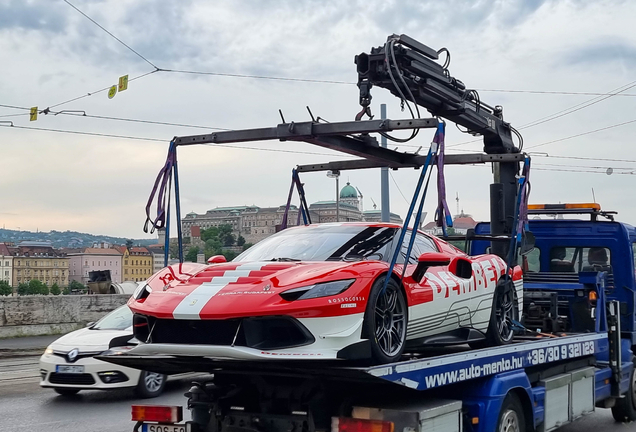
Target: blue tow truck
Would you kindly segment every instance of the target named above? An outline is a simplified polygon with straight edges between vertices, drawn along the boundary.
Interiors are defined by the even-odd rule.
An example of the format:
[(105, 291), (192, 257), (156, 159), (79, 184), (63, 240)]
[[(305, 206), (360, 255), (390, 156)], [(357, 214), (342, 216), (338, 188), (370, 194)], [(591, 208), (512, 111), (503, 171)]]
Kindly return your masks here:
[[(636, 228), (623, 223), (597, 220), (601, 216), (612, 216), (594, 205), (571, 210), (560, 204), (531, 212), (552, 214), (587, 213), (590, 220), (557, 219), (531, 220), (530, 227), (535, 236), (535, 248), (523, 256), (524, 278), (524, 328), (512, 344), (475, 350), (465, 346), (438, 348), (408, 354), (399, 362), (375, 366), (328, 364), (317, 362), (259, 362), (165, 356), (122, 358), (128, 366), (150, 367), (167, 374), (187, 371), (210, 372), (210, 378), (197, 383), (186, 393), (193, 420), (182, 424), (182, 407), (133, 405), (133, 418), (137, 423), (136, 430), (170, 432), (280, 431), (385, 432), (401, 431), (548, 432), (593, 412), (597, 408), (611, 408), (616, 421), (636, 421), (636, 410), (633, 344), (635, 323), (634, 300), (636, 291), (633, 247), (636, 241)], [(489, 223), (481, 223), (465, 238), (471, 253), (484, 253), (491, 243), (482, 239), (489, 231)], [(588, 261), (598, 248), (605, 249), (608, 260), (605, 264)], [(556, 262), (556, 254), (571, 265)], [(565, 256), (553, 251), (565, 247)]]
[[(154, 185), (171, 185), (174, 174), (176, 215), (180, 222), (176, 147), (198, 144), (222, 144), (261, 140), (300, 141), (354, 155), (357, 159), (296, 167), (295, 173), (302, 172), (386, 167), (423, 169), (408, 215), (414, 211), (426, 169), (436, 164), (443, 185), (442, 164), (493, 163), (494, 182), (490, 186), (490, 222), (480, 224), (464, 238), (466, 250), (472, 255), (489, 251), (505, 259), (510, 266), (520, 263), (524, 271), (524, 314), (516, 325), (519, 333), (509, 345), (472, 349), (466, 344), (449, 347), (431, 346), (404, 354), (398, 362), (372, 366), (347, 362), (289, 361), (241, 361), (202, 357), (113, 355), (100, 357), (104, 360), (161, 373), (206, 372), (210, 377), (194, 384), (186, 394), (191, 420), (183, 423), (183, 407), (133, 405), (134, 430), (148, 432), (453, 432), (548, 432), (601, 408), (611, 408), (616, 421), (636, 421), (636, 389), (633, 348), (636, 340), (635, 228), (612, 220), (614, 215), (595, 206), (548, 205), (529, 207), (528, 231), (523, 233), (520, 212), (525, 214), (523, 182), (528, 177), (529, 159), (512, 141), (512, 134), (520, 136), (503, 118), (503, 107), (488, 105), (448, 72), (449, 56), (443, 66), (435, 62), (445, 49), (436, 51), (404, 35), (391, 35), (385, 45), (355, 57), (362, 110), (353, 122), (325, 123), (310, 114), (312, 121), (283, 123), (271, 128), (237, 130), (173, 138), (165, 167)], [(443, 155), (442, 149), (426, 156), (388, 149), (369, 134), (376, 133), (392, 138), (389, 133), (399, 129), (412, 131), (411, 139), (423, 128), (439, 128), (442, 116), (484, 137), (484, 154)], [(405, 102), (425, 107), (437, 118), (415, 118), (403, 120), (362, 120), (363, 115), (370, 117), (371, 86), (385, 87)], [(166, 247), (168, 251), (170, 212), (159, 205), (157, 219), (147, 218), (156, 227), (166, 227)], [(589, 220), (572, 220), (569, 213), (584, 213)], [(551, 219), (534, 220), (540, 214), (554, 215)], [(414, 225), (419, 226), (423, 196)], [(171, 194), (161, 189), (158, 202)], [(181, 244), (181, 224), (177, 224), (178, 238)]]

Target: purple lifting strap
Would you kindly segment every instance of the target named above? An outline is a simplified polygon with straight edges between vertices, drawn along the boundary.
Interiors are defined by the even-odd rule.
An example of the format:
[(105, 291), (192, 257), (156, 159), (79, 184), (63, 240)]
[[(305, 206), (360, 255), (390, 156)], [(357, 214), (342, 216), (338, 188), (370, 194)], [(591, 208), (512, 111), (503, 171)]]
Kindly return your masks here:
[[(156, 179), (145, 209), (147, 218), (144, 227), (144, 232), (149, 233), (147, 232), (153, 233), (156, 229), (165, 228), (166, 216), (165, 208), (166, 202), (166, 193), (170, 183), (172, 176), (176, 152), (176, 147), (174, 143), (171, 143), (169, 149), (165, 165), (160, 171)], [(157, 194), (157, 215), (153, 220), (150, 215), (152, 204), (155, 198)], [(152, 225), (149, 232), (148, 227), (149, 222)]]
[(437, 144), (437, 170), (438, 208), (437, 206), (435, 217), (436, 225), (443, 228), (444, 234), (447, 226), (452, 228), (452, 218), (447, 204), (444, 171), (444, 155), (445, 123), (440, 122), (433, 140), (433, 142)]

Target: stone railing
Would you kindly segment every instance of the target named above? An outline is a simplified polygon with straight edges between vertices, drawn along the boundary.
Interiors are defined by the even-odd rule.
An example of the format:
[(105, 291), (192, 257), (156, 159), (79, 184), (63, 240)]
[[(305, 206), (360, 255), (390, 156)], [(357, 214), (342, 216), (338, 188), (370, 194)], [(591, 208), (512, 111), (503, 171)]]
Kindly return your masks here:
[(55, 296), (38, 296), (0, 297), (0, 338), (8, 337), (64, 333), (81, 327), (92, 321), (96, 321), (109, 312), (126, 303), (131, 296), (127, 294), (115, 295), (77, 295)]

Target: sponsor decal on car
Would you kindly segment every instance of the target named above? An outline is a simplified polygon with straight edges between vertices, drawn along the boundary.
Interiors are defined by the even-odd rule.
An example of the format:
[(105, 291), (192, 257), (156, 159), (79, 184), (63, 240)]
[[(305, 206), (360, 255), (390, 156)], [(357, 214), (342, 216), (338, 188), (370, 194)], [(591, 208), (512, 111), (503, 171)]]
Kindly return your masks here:
[(338, 298), (328, 299), (328, 303), (335, 303), (337, 304), (347, 302), (352, 302), (365, 301), (365, 297), (345, 297), (341, 298)]
[(343, 303), (342, 305), (341, 303), (341, 308), (353, 308), (357, 307), (357, 303)]

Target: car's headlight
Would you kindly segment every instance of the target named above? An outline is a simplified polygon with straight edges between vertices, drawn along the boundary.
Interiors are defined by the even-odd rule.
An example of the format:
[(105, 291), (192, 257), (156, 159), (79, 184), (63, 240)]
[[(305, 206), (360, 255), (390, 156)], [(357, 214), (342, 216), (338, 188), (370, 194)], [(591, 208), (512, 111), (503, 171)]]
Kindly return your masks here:
[(100, 355), (120, 355), (128, 353), (131, 349), (135, 347), (136, 346), (120, 346), (118, 347), (114, 347), (101, 353)]
[(317, 284), (304, 287), (301, 287), (288, 290), (280, 294), (283, 299), (290, 301), (315, 298), (338, 295), (348, 289), (355, 281), (355, 279), (350, 279), (346, 280), (341, 280)]
[(53, 350), (50, 346), (46, 348), (44, 354), (49, 355), (53, 354)]

